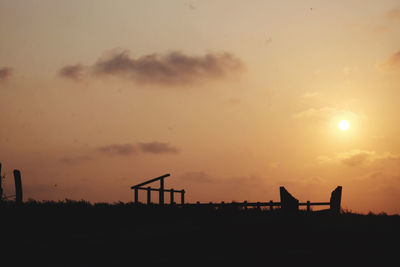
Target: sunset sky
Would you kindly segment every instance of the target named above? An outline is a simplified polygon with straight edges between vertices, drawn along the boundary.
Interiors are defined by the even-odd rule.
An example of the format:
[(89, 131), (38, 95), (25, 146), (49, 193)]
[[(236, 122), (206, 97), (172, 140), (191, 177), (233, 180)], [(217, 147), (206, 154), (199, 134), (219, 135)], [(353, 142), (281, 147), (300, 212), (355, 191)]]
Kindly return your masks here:
[[(170, 173), (165, 186), (187, 190), (186, 201), (279, 201), (279, 186), (283, 186), (301, 201), (329, 201), (331, 191), (338, 185), (343, 185), (342, 208), (357, 212), (400, 213), (400, 0), (297, 1), (183, 0), (116, 1), (32, 0), (26, 1), (0, 0), (0, 158), (5, 174), (5, 195), (14, 195), (12, 169), (21, 169), (25, 199), (48, 200), (83, 199), (95, 202), (133, 201), (131, 186), (147, 179)], [(349, 123), (349, 130), (342, 131), (338, 125), (342, 119)]]

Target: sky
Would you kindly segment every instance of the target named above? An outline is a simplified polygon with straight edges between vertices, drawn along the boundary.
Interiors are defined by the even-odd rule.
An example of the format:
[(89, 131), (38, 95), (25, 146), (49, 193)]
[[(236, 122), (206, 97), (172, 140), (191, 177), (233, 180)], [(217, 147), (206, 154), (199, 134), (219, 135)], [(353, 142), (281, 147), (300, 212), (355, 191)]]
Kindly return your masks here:
[[(147, 179), (170, 173), (165, 187), (186, 190), (186, 201), (279, 201), (279, 186), (283, 186), (300, 201), (329, 201), (331, 191), (339, 185), (343, 187), (342, 208), (352, 212), (400, 213), (400, 119), (398, 108), (400, 95), (400, 0), (301, 1), (177, 0), (122, 1), (29, 0), (25, 1), (0, 0), (0, 161), (3, 167), (5, 195), (14, 195), (12, 169), (21, 170), (25, 199), (46, 200), (82, 199), (94, 202), (133, 201), (133, 193), (130, 187)], [(337, 125), (343, 119), (351, 126), (343, 132)], [(139, 199), (145, 201), (145, 192)]]

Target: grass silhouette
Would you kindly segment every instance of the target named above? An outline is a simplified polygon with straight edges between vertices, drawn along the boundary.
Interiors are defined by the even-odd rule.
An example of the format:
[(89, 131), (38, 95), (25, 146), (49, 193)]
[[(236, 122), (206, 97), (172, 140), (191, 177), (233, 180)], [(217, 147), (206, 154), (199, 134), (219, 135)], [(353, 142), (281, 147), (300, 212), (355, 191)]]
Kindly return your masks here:
[(400, 216), (370, 213), (366, 215), (343, 211), (339, 214), (300, 211), (293, 213), (285, 213), (277, 209), (273, 211), (252, 209), (242, 210), (233, 208), (217, 209), (206, 207), (192, 207), (164, 206), (127, 203), (92, 203), (85, 201), (75, 201), (66, 199), (65, 201), (37, 201), (31, 200), (19, 206), (12, 202), (5, 202), (0, 205), (1, 222), (2, 260), (12, 260), (15, 266), (118, 266), (137, 265), (142, 266), (180, 264), (187, 266), (216, 265), (230, 265), (267, 266), (272, 263), (283, 265), (319, 263), (327, 267), (353, 263), (358, 266), (372, 263), (381, 264), (397, 256), (397, 245), (400, 235)]

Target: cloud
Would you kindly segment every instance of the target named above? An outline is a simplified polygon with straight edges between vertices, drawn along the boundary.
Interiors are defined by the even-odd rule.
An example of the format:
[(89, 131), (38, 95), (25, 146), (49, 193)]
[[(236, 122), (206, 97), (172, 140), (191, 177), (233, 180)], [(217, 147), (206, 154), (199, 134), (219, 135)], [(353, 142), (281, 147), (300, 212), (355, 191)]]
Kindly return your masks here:
[(379, 154), (374, 151), (354, 149), (346, 152), (338, 153), (333, 156), (321, 156), (316, 159), (321, 163), (335, 163), (339, 162), (343, 164), (348, 166), (353, 167), (370, 164), (379, 160), (400, 160), (400, 155), (393, 154), (389, 152), (383, 153), (384, 154)]
[(391, 55), (386, 61), (381, 64), (382, 67), (388, 69), (395, 70), (399, 70), (400, 68), (400, 50)]
[(213, 181), (212, 177), (202, 171), (197, 171), (199, 172), (189, 172), (182, 174), (184, 175), (179, 176), (179, 179), (186, 180), (184, 181), (197, 182), (207, 183)]
[(326, 120), (331, 119), (334, 117), (341, 117), (345, 118), (349, 120), (359, 119), (363, 117), (363, 116), (357, 114), (351, 111), (336, 108), (328, 107), (324, 107), (322, 108), (316, 108), (318, 109), (312, 108), (299, 112), (293, 115), (294, 120), (295, 119), (301, 119), (322, 120)]
[(65, 78), (66, 78), (78, 81), (78, 80), (82, 80), (82, 79), (84, 75), (84, 66), (80, 64), (75, 64), (77, 65), (67, 65), (60, 69), (59, 74), (61, 76)]
[(8, 67), (2, 67), (4, 68), (0, 68), (0, 82), (6, 80), (10, 75), (11, 77), (12, 72), (12, 69)]
[(305, 92), (303, 96), (303, 98), (307, 99), (314, 98), (320, 95), (319, 94), (318, 92)]
[(397, 8), (394, 8), (390, 10), (386, 13), (386, 17), (391, 20), (394, 20), (399, 19), (400, 21), (400, 7), (395, 7)]
[(179, 152), (179, 149), (167, 143), (159, 142), (154, 142), (144, 143), (140, 142), (136, 144), (114, 144), (98, 147), (97, 151), (101, 153), (111, 155), (130, 156), (138, 153), (139, 152), (145, 153), (160, 154), (175, 154)]
[(103, 146), (98, 148), (98, 151), (102, 153), (105, 153), (110, 155), (114, 155), (129, 156), (134, 154), (137, 152), (135, 146), (131, 144), (113, 144), (111, 145)]
[(142, 152), (148, 153), (161, 154), (175, 154), (179, 152), (179, 149), (168, 144), (169, 143), (155, 142), (151, 142), (149, 143), (138, 143), (138, 147), (140, 148)]
[(196, 10), (196, 7), (193, 2), (189, 1), (187, 1), (184, 3), (185, 7), (186, 7), (192, 10)]
[(93, 160), (93, 158), (89, 156), (78, 156), (74, 157), (63, 157), (58, 160), (61, 162), (67, 164), (77, 164), (88, 161)]
[[(136, 58), (132, 58), (127, 50), (121, 51), (114, 51), (107, 55), (102, 57), (93, 65), (87, 69), (97, 77), (114, 76), (128, 78), (139, 84), (148, 84), (169, 86), (184, 85), (202, 82), (206, 80), (219, 80), (240, 72), (244, 70), (244, 65), (240, 59), (236, 58), (233, 54), (225, 52), (221, 53), (209, 53), (199, 56), (193, 56), (187, 55), (181, 52), (175, 51), (164, 54), (153, 53)], [(81, 64), (65, 66), (60, 70), (60, 74), (64, 77), (74, 79), (81, 78), (84, 68)]]

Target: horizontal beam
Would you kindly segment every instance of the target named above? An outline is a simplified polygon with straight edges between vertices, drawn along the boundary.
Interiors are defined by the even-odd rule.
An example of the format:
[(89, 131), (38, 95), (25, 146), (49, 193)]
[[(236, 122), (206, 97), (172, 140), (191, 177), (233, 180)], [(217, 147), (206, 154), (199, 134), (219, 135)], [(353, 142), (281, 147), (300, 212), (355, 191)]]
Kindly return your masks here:
[[(315, 202), (313, 203), (309, 203), (310, 206), (317, 206), (326, 205), (330, 205), (330, 202)], [(309, 204), (305, 203), (299, 203), (300, 206), (306, 206)]]
[[(138, 187), (135, 189), (144, 190), (149, 190), (150, 188), (150, 191), (160, 191), (160, 189), (158, 188), (154, 188), (142, 187)], [(166, 189), (162, 190), (165, 192), (169, 192), (182, 193), (184, 190), (167, 189)]]
[(271, 202), (273, 203), (267, 202), (236, 202), (232, 203), (188, 203), (184, 205), (193, 206), (209, 206), (216, 207), (225, 206), (229, 206), (246, 207), (244, 206), (251, 207), (255, 207), (260, 206), (258, 207), (268, 206), (266, 207), (275, 206), (281, 206), (281, 203), (277, 202)]
[(155, 178), (154, 178), (139, 184), (132, 186), (131, 189), (135, 189), (135, 188), (143, 186), (150, 183), (154, 182), (158, 180), (160, 180), (169, 176), (170, 176), (170, 174), (166, 174), (159, 177)]
[[(281, 202), (234, 202), (230, 203), (187, 203), (183, 205), (190, 206), (204, 206), (213, 207), (228, 206), (249, 207), (270, 207), (281, 206)], [(315, 206), (330, 205), (330, 202), (316, 202), (312, 203), (309, 203), (310, 206)], [(307, 206), (307, 203), (299, 203), (299, 206)]]

